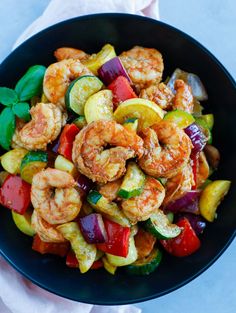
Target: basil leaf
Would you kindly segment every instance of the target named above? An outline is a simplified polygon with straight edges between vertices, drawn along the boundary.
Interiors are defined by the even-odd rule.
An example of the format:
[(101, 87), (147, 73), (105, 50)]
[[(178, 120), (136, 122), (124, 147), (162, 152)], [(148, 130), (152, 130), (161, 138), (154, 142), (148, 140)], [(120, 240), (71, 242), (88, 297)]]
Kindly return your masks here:
[(23, 77), (18, 81), (16, 85), (15, 90), (19, 97), (20, 101), (24, 101), (29, 100), (33, 97), (41, 94), (42, 92), (42, 88), (43, 80), (46, 69), (47, 68), (41, 65), (36, 65), (31, 67), (30, 67)]
[(3, 109), (0, 115), (0, 144), (4, 149), (9, 150), (10, 148), (12, 138), (15, 131), (16, 124), (15, 123), (15, 116), (11, 108), (8, 107)]
[(29, 112), (30, 111), (30, 107), (28, 103), (26, 102), (20, 102), (15, 104), (14, 104), (12, 108), (14, 114), (21, 119), (22, 119), (27, 122), (28, 121), (31, 119), (31, 116)]
[(18, 97), (16, 92), (12, 89), (5, 87), (0, 87), (0, 103), (6, 106), (9, 106), (17, 102), (18, 101)]

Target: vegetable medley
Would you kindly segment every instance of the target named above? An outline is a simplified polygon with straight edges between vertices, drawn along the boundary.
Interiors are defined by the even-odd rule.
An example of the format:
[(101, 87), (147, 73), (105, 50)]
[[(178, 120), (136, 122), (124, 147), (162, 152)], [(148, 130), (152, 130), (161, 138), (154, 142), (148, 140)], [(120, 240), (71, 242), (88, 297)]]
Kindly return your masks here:
[(1, 156), (0, 191), (0, 203), (11, 210), (13, 219), (17, 227), (25, 234), (33, 237), (32, 249), (42, 254), (49, 253), (65, 257), (67, 266), (80, 269), (81, 273), (103, 267), (113, 275), (120, 266), (124, 267), (129, 274), (148, 275), (157, 268), (162, 259), (162, 250), (176, 257), (186, 257), (197, 251), (201, 244), (200, 237), (208, 222), (214, 222), (217, 207), (230, 188), (230, 181), (209, 179), (210, 175), (218, 168), (220, 155), (212, 143), (213, 114), (203, 114), (202, 102), (208, 98), (205, 88), (197, 75), (178, 69), (164, 81), (162, 76), (164, 67), (162, 54), (154, 48), (135, 47), (116, 56), (113, 45), (107, 44), (96, 54), (90, 55), (78, 49), (63, 47), (54, 52), (57, 62), (46, 67), (39, 65), (32, 66), (17, 83), (15, 89), (0, 86), (0, 102), (3, 106), (0, 116), (0, 144), (7, 152)]

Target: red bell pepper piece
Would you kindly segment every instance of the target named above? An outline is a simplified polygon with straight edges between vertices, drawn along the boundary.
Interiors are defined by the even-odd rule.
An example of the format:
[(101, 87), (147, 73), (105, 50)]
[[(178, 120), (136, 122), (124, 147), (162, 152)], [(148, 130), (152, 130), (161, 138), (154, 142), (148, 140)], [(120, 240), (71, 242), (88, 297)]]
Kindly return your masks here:
[(200, 248), (201, 243), (195, 232), (191, 226), (190, 222), (185, 218), (183, 218), (176, 223), (178, 226), (182, 228), (182, 233), (181, 231), (180, 235), (175, 238), (170, 239), (166, 240), (160, 240), (161, 244), (162, 244), (166, 251), (173, 255), (178, 257), (182, 257), (190, 255), (196, 251)]
[(42, 241), (38, 235), (36, 234), (34, 237), (32, 247), (33, 250), (38, 252), (42, 254), (49, 254), (60, 255), (58, 256), (64, 257), (67, 255), (69, 248), (70, 245), (69, 242), (59, 243), (54, 243), (46, 242)]
[(192, 155), (191, 156), (192, 169), (193, 175), (194, 184), (191, 189), (194, 190), (198, 189), (197, 188), (197, 174), (199, 166), (199, 153), (196, 154)]
[(95, 261), (91, 267), (91, 269), (94, 269), (95, 270), (100, 268), (103, 267), (103, 262), (100, 258), (99, 260)]
[[(72, 251), (74, 250), (70, 250), (68, 254), (67, 255), (66, 260), (66, 264), (68, 267), (75, 268), (79, 268), (79, 263), (76, 257), (74, 252)], [(91, 267), (91, 269), (97, 269), (103, 267), (103, 263), (101, 259), (98, 259), (100, 260), (95, 261)]]
[(24, 214), (30, 205), (31, 199), (30, 192), (31, 194), (31, 185), (24, 181), (18, 176), (9, 174), (5, 180), (1, 188), (0, 189), (0, 203), (4, 206), (14, 211), (19, 214)]
[(113, 99), (114, 109), (116, 109), (119, 104), (119, 103), (132, 98), (137, 98), (137, 96), (134, 91), (130, 85), (128, 79), (123, 76), (118, 76), (109, 86), (108, 84), (108, 89), (110, 89), (113, 93)]
[(76, 136), (79, 132), (80, 131), (78, 127), (74, 124), (67, 124), (63, 129), (62, 133), (61, 133), (59, 142), (58, 153), (59, 153), (71, 161), (72, 161), (72, 153), (73, 143)]
[(104, 224), (107, 234), (107, 241), (104, 243), (97, 244), (97, 248), (102, 251), (108, 253), (118, 256), (125, 257), (127, 256), (129, 248), (129, 244), (130, 228), (128, 227), (124, 227), (116, 223), (105, 218), (103, 218)]

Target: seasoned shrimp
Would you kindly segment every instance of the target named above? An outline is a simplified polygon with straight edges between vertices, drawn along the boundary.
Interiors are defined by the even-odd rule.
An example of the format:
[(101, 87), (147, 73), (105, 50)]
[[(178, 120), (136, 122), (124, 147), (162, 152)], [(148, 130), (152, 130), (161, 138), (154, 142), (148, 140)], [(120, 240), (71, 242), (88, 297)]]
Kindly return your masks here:
[(148, 128), (143, 129), (140, 135), (144, 141), (144, 147), (145, 151), (139, 162), (140, 167), (149, 175), (156, 177), (160, 177), (169, 178), (175, 176), (187, 163), (189, 161), (192, 145), (190, 138), (187, 136), (183, 130), (176, 126), (176, 124), (171, 122), (162, 120), (162, 121)]
[(185, 192), (190, 191), (192, 187), (194, 184), (194, 179), (191, 165), (188, 163), (178, 174), (167, 180), (166, 185), (165, 183), (166, 194), (165, 198), (163, 202), (163, 205), (167, 205), (169, 202), (177, 199), (181, 197)]
[[(143, 140), (135, 133), (126, 129), (121, 125), (113, 121), (98, 120), (91, 123), (82, 129), (76, 137), (73, 145), (72, 158), (79, 171), (94, 181), (105, 183), (108, 181), (113, 181), (121, 177), (125, 172), (126, 159), (127, 160), (136, 156), (141, 157), (143, 153)], [(104, 150), (107, 145), (115, 146), (115, 147)]]
[(50, 168), (46, 169), (36, 174), (33, 178), (31, 192), (31, 201), (33, 206), (44, 220), (51, 224), (59, 224), (68, 222), (73, 220), (79, 213), (82, 203), (80, 193), (75, 188), (75, 181), (73, 177), (69, 174), (63, 171)]
[(163, 83), (162, 83), (155, 85), (151, 85), (151, 86), (145, 89), (142, 89), (139, 95), (140, 98), (144, 98), (154, 102), (159, 105), (162, 109), (167, 110), (171, 108), (171, 106), (172, 100), (174, 96), (170, 88)]
[(124, 213), (132, 223), (136, 223), (140, 221), (144, 221), (148, 219), (161, 205), (164, 199), (165, 195), (165, 189), (159, 181), (151, 177), (147, 177), (144, 186), (142, 193), (140, 195), (121, 202), (121, 206)]
[(61, 47), (54, 51), (54, 56), (56, 57), (57, 61), (61, 61), (67, 59), (76, 59), (82, 62), (87, 60), (89, 57), (90, 56), (83, 51), (78, 49), (67, 47)]
[(209, 165), (208, 163), (205, 155), (204, 152), (200, 152), (199, 159), (199, 164), (197, 169), (196, 178), (196, 183), (197, 187), (201, 186), (205, 181), (208, 178), (209, 174)]
[(193, 96), (191, 91), (191, 87), (182, 80), (176, 80), (175, 85), (176, 94), (173, 100), (173, 104), (172, 109), (174, 110), (176, 109), (185, 111), (192, 114), (194, 105)]
[(39, 236), (42, 241), (49, 242), (54, 242), (56, 243), (65, 242), (65, 240), (61, 233), (57, 230), (55, 226), (51, 225), (42, 218), (41, 217), (36, 210), (34, 210), (32, 215), (31, 222), (33, 228)]
[(157, 50), (153, 48), (146, 48), (138, 46), (134, 46), (131, 50), (123, 52), (119, 57), (128, 73), (138, 93), (142, 89), (154, 84), (159, 83), (161, 80), (164, 67), (163, 60), (161, 53)]
[(32, 117), (31, 121), (26, 124), (21, 121), (22, 120), (17, 120), (15, 133), (12, 139), (12, 147), (22, 147), (28, 150), (46, 150), (47, 144), (55, 140), (60, 133), (62, 126), (64, 122), (64, 117), (62, 113), (58, 107), (51, 103), (38, 103), (37, 105), (31, 108), (30, 112)]
[(45, 73), (44, 79), (43, 86), (44, 93), (49, 100), (53, 103), (57, 105), (63, 110), (65, 109), (65, 94), (70, 83), (77, 78), (83, 75), (93, 75), (79, 60), (71, 59), (67, 59), (50, 65), (47, 69)]
[(118, 192), (122, 183), (122, 179), (120, 177), (120, 179), (110, 182), (109, 182), (105, 184), (100, 186), (99, 189), (98, 188), (100, 194), (101, 194), (110, 201), (116, 200)]

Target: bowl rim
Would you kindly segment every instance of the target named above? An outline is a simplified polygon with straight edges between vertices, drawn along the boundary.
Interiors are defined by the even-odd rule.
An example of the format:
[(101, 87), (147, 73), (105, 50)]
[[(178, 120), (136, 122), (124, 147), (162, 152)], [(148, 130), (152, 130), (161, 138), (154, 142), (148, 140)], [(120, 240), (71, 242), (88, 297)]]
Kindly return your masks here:
[[(9, 54), (0, 64), (0, 70), (8, 60), (15, 53), (23, 46), (28, 44), (31, 40), (36, 40), (48, 33), (69, 23), (79, 20), (84, 20), (100, 18), (129, 18), (135, 20), (145, 20), (171, 30), (196, 46), (211, 58), (222, 72), (227, 77), (234, 88), (236, 89), (236, 82), (233, 77), (221, 62), (206, 48), (198, 41), (183, 31), (173, 26), (161, 21), (149, 17), (126, 13), (97, 13), (95, 14), (90, 14), (79, 16), (59, 22), (51, 26), (44, 29), (30, 37), (18, 46), (12, 51)], [(44, 284), (31, 277), (30, 275), (20, 268), (0, 249), (0, 254), (15, 270), (37, 286), (47, 291), (63, 298), (87, 304), (104, 305), (120, 305), (133, 304), (155, 299), (170, 293), (186, 285), (208, 269), (209, 267), (213, 265), (218, 258), (223, 254), (233, 241), (236, 235), (236, 229), (229, 238), (227, 242), (215, 257), (196, 273), (187, 279), (176, 285), (161, 292), (155, 293), (149, 296), (145, 296), (137, 299), (114, 301), (108, 299), (108, 301), (96, 301), (90, 302), (83, 300), (79, 300), (72, 296), (63, 294), (62, 292), (56, 291)]]

